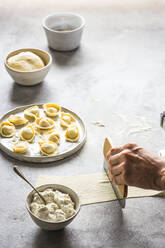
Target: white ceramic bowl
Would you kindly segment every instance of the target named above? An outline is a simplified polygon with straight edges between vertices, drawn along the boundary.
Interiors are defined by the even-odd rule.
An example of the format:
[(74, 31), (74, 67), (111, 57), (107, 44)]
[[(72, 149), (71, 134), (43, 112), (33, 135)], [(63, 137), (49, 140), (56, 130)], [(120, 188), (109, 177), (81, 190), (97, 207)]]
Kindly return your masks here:
[(48, 42), (49, 47), (59, 51), (70, 51), (75, 49), (79, 46), (81, 38), (85, 23), (85, 21), (83, 17), (77, 14), (66, 12), (62, 13), (55, 13), (45, 17), (42, 24), (45, 31)]
[[(7, 71), (16, 83), (21, 84), (19, 85), (30, 86), (35, 85), (43, 81), (49, 70), (52, 62), (52, 58), (50, 54), (45, 51), (37, 49), (29, 48), (24, 48), (26, 49), (22, 49), (16, 50), (8, 54), (7, 58), (5, 60), (5, 66)], [(25, 51), (29, 51), (34, 53), (40, 57), (43, 61), (45, 65), (43, 68), (36, 70), (28, 72), (26, 72), (15, 70), (9, 66), (8, 67), (7, 60), (8, 58), (17, 54), (21, 52), (27, 52)]]
[(37, 217), (31, 212), (30, 207), (30, 203), (32, 202), (33, 196), (35, 192), (34, 190), (29, 193), (26, 200), (26, 206), (29, 213), (33, 221), (41, 228), (45, 230), (58, 230), (62, 229), (72, 222), (78, 213), (80, 209), (80, 203), (79, 198), (75, 191), (74, 191), (70, 188), (67, 187), (63, 185), (55, 184), (47, 184), (43, 185), (36, 188), (40, 191), (43, 191), (47, 188), (52, 188), (56, 190), (58, 190), (64, 193), (69, 194), (72, 200), (75, 204), (75, 209), (76, 211), (74, 215), (64, 221), (56, 222), (56, 223), (43, 220)]

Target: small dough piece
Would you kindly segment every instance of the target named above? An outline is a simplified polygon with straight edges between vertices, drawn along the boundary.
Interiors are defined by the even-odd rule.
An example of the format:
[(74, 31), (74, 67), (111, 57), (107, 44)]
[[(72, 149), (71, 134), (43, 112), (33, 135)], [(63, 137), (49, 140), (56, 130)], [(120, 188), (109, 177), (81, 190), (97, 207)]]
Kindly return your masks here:
[(44, 142), (39, 142), (40, 148), (40, 150), (42, 154), (47, 156), (51, 155), (55, 155), (58, 151), (58, 147), (56, 143), (49, 141), (42, 141)]
[(66, 140), (70, 142), (74, 142), (78, 141), (79, 137), (79, 130), (77, 126), (76, 125), (72, 125), (68, 127), (66, 131), (65, 136)]
[(56, 143), (57, 144), (61, 143), (60, 142), (60, 133), (55, 130), (50, 131), (48, 132), (49, 136), (48, 135), (48, 140)]
[(68, 127), (72, 124), (76, 122), (75, 118), (71, 115), (72, 114), (62, 112), (61, 115), (60, 125), (63, 127), (67, 128)]
[(47, 116), (52, 117), (54, 117), (58, 115), (61, 109), (61, 107), (57, 104), (52, 103), (48, 103), (43, 105), (44, 112), (45, 112)]
[(39, 56), (32, 52), (28, 51), (26, 52), (22, 52), (8, 58), (7, 61), (8, 66), (14, 69), (15, 70), (26, 72), (28, 72), (40, 69), (44, 67), (45, 66), (43, 61)]
[(40, 112), (39, 107), (35, 105), (36, 106), (33, 106), (29, 108), (24, 111), (24, 117), (30, 121), (31, 122), (35, 121), (37, 116), (38, 118), (40, 114)]
[(30, 125), (25, 126), (27, 127), (22, 128), (21, 133), (20, 131), (20, 136), (21, 140), (25, 141), (32, 142), (33, 138), (34, 138), (35, 134), (33, 126), (29, 124)]
[(48, 129), (52, 129), (55, 125), (54, 121), (52, 119), (45, 117), (41, 117), (43, 118), (37, 118), (36, 121), (36, 127), (40, 129), (47, 130)]
[(29, 143), (24, 141), (20, 141), (16, 143), (15, 143), (13, 147), (13, 150), (14, 152), (23, 154), (27, 152), (29, 144), (27, 144)]
[(16, 131), (15, 127), (12, 123), (8, 122), (2, 122), (0, 126), (0, 132), (3, 137), (9, 138), (14, 136)]
[(29, 122), (28, 121), (28, 120), (18, 115), (10, 115), (8, 119), (8, 121), (15, 125), (15, 126), (24, 125)]

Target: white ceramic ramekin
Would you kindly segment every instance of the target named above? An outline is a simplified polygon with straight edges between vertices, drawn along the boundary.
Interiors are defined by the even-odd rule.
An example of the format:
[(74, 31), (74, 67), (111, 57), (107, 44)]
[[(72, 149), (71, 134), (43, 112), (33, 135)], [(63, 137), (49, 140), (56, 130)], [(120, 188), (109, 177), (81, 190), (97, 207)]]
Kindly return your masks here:
[(31, 191), (27, 197), (26, 202), (26, 206), (29, 213), (33, 221), (41, 228), (45, 230), (58, 230), (62, 229), (72, 222), (78, 213), (80, 209), (80, 202), (77, 193), (70, 188), (63, 185), (55, 184), (47, 184), (43, 185), (36, 188), (40, 191), (43, 191), (48, 188), (53, 188), (54, 190), (58, 190), (69, 195), (74, 203), (75, 203), (75, 209), (76, 211), (74, 215), (64, 221), (56, 222), (51, 222), (43, 220), (34, 215), (30, 209), (30, 205), (32, 201), (35, 190)]
[[(48, 46), (56, 50), (61, 51), (70, 51), (75, 49), (79, 46), (81, 38), (85, 23), (85, 21), (83, 17), (77, 14), (66, 12), (63, 13), (55, 13), (48, 16), (43, 19), (43, 23), (42, 24), (45, 31), (48, 42)], [(63, 30), (64, 31), (59, 31), (59, 30)]]
[[(51, 55), (47, 52), (43, 50), (31, 48), (24, 48), (26, 49), (22, 49), (16, 50), (8, 54), (7, 58), (5, 60), (5, 66), (7, 71), (16, 83), (17, 83), (24, 86), (30, 86), (35, 85), (43, 81), (47, 74), (49, 70), (52, 63), (52, 59)], [(15, 70), (9, 66), (8, 67), (7, 60), (8, 58), (17, 54), (21, 52), (26, 52), (29, 51), (34, 53), (40, 57), (43, 61), (45, 65), (43, 68), (32, 71), (27, 72)]]

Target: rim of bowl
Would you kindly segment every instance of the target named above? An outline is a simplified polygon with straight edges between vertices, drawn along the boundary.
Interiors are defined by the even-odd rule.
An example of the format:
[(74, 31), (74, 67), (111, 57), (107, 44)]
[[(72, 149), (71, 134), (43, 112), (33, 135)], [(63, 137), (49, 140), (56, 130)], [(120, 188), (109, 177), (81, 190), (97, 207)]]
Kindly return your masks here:
[[(76, 216), (79, 212), (81, 207), (80, 200), (80, 199), (77, 193), (71, 188), (61, 184), (45, 184), (41, 185), (35, 188), (38, 189), (43, 186), (48, 187), (52, 187), (52, 185), (56, 185), (64, 187), (68, 189), (69, 189), (75, 193), (79, 201), (78, 202), (78, 207), (75, 213), (75, 214), (63, 221), (54, 222), (52, 221), (47, 221), (42, 219), (38, 217), (31, 211), (27, 200), (29, 195), (35, 190), (32, 190), (28, 195), (26, 199), (26, 207), (29, 212), (36, 218), (39, 220), (44, 222), (47, 223), (53, 224), (64, 223), (69, 220)], [(64, 193), (66, 192), (61, 192)]]
[[(43, 27), (48, 30), (55, 33), (59, 33), (63, 34), (70, 33), (74, 32), (80, 29), (85, 25), (85, 21), (84, 17), (76, 13), (70, 12), (58, 12), (48, 15), (43, 19), (42, 24)], [(48, 27), (45, 22), (46, 22), (47, 19), (53, 16), (60, 16), (62, 15), (66, 15), (75, 16), (80, 18), (82, 22), (80, 26), (79, 27), (72, 30), (70, 30), (63, 32), (56, 30), (54, 30)]]
[[(14, 72), (21, 73), (29, 73), (38, 72), (46, 68), (52, 64), (52, 58), (51, 54), (44, 50), (36, 48), (32, 48), (32, 47), (30, 48), (23, 48), (12, 51), (7, 55), (4, 63), (6, 67)], [(30, 71), (22, 71), (14, 69), (7, 64), (7, 59), (12, 56), (9, 55), (14, 52), (20, 51), (20, 53), (22, 49), (22, 51), (24, 50), (28, 50), (26, 51), (31, 50), (33, 50), (40, 51), (48, 55), (50, 60), (49, 60), (48, 64), (43, 67), (43, 68)], [(37, 55), (42, 59), (38, 54)]]

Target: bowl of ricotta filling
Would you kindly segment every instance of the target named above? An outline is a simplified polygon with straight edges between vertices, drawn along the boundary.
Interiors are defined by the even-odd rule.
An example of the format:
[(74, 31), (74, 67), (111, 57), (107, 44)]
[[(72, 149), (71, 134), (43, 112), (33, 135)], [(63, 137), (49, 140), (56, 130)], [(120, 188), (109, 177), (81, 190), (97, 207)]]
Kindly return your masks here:
[(41, 228), (47, 230), (58, 230), (62, 229), (66, 226), (71, 223), (78, 213), (80, 209), (80, 203), (79, 198), (76, 192), (69, 188), (63, 185), (55, 184), (48, 184), (37, 187), (37, 189), (44, 198), (46, 202), (46, 204), (45, 205), (40, 197), (34, 190), (30, 192), (28, 196), (27, 195), (26, 206), (28, 211), (33, 221)]
[(52, 63), (52, 59), (51, 55), (47, 52), (43, 50), (31, 48), (27, 48), (23, 49), (20, 49), (9, 53), (5, 61), (5, 67), (10, 76), (12, 77), (15, 82), (21, 85), (28, 86), (35, 85), (43, 81), (47, 74), (49, 70)]

